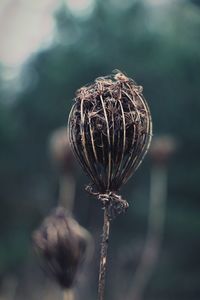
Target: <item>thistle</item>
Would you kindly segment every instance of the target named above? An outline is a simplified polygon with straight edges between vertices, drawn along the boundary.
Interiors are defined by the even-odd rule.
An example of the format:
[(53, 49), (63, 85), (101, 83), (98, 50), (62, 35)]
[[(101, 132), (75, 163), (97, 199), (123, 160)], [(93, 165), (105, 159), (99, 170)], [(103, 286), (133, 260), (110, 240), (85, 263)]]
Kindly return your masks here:
[(83, 87), (77, 91), (74, 104), (69, 117), (69, 135), (72, 148), (82, 167), (93, 182), (87, 186), (86, 190), (97, 197), (102, 203), (104, 211), (104, 217), (103, 236), (100, 261), (99, 284), (98, 294), (100, 300), (104, 299), (105, 274), (106, 268), (107, 249), (109, 236), (110, 222), (116, 216), (126, 211), (128, 204), (118, 193), (121, 186), (126, 183), (139, 166), (145, 155), (150, 145), (152, 130), (151, 115), (147, 104), (142, 94), (142, 87), (137, 85), (133, 80), (129, 78), (119, 71), (118, 71), (109, 76), (97, 78), (94, 83)]

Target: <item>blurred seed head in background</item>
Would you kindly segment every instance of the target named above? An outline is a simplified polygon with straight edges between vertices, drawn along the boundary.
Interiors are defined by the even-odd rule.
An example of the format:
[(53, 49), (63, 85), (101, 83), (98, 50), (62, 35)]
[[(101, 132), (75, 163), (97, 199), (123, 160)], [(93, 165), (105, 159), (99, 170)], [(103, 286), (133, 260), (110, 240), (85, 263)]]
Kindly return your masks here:
[(156, 136), (152, 139), (152, 143), (149, 152), (150, 156), (155, 163), (158, 164), (163, 164), (163, 165), (167, 163), (174, 152), (176, 151), (177, 147), (177, 142), (175, 138), (169, 135), (163, 135), (161, 136)]
[(49, 151), (52, 162), (59, 171), (61, 173), (69, 173), (74, 170), (75, 161), (74, 158), (71, 148), (67, 131), (67, 128), (63, 127), (62, 127), (55, 130), (50, 137), (49, 142)]
[(70, 288), (73, 284), (77, 274), (78, 269), (80, 265), (83, 261), (86, 256), (86, 252), (89, 247), (91, 241), (90, 234), (82, 227), (70, 216), (66, 210), (61, 207), (57, 207), (52, 214), (45, 219), (39, 229), (34, 232), (33, 237), (33, 241), (34, 247), (36, 251), (42, 259), (42, 265), (49, 275), (55, 279), (59, 283), (61, 287), (66, 288)]

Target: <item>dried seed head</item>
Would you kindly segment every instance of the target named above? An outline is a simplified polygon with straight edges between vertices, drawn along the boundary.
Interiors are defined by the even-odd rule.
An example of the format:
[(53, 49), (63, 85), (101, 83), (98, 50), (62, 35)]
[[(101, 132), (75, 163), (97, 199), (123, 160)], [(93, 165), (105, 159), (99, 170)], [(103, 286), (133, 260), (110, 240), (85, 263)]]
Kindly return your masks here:
[(34, 246), (37, 252), (42, 258), (42, 264), (49, 275), (53, 277), (63, 288), (70, 288), (74, 281), (78, 268), (84, 257), (89, 239), (89, 233), (84, 229), (71, 217), (68, 214), (62, 207), (58, 207), (53, 214), (46, 218), (38, 230), (34, 232), (33, 236), (33, 240)]
[(147, 151), (151, 140), (152, 130), (151, 115), (147, 104), (142, 94), (142, 87), (136, 85), (136, 83), (118, 70), (114, 75), (97, 78), (93, 84), (83, 87), (76, 92), (75, 103), (72, 108), (69, 119), (69, 129), (70, 139), (74, 152), (83, 168), (91, 178), (96, 189), (100, 193), (107, 193), (111, 191), (115, 192), (119, 190), (120, 186), (127, 181), (138, 167)]
[(49, 144), (49, 150), (51, 158), (53, 162), (60, 172), (64, 173), (69, 172), (71, 172), (74, 168), (74, 158), (71, 149), (69, 139), (66, 128), (62, 127), (55, 130), (50, 137)]

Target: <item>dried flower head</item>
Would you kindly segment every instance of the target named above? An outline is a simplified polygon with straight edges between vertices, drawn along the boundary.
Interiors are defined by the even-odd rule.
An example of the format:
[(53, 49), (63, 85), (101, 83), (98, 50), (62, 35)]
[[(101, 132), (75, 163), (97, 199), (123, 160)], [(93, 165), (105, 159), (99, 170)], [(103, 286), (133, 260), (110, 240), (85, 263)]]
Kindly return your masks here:
[[(151, 115), (147, 104), (142, 94), (142, 87), (137, 85), (134, 81), (119, 71), (117, 71), (114, 75), (97, 78), (94, 83), (79, 89), (76, 94), (75, 103), (72, 108), (69, 119), (69, 131), (70, 139), (74, 152), (83, 168), (91, 178), (92, 182), (100, 197), (106, 203), (110, 201), (116, 202), (123, 207), (127, 205), (116, 193), (122, 185), (128, 180), (138, 167), (146, 153), (150, 143), (152, 131)], [(91, 185), (88, 190), (92, 191)]]
[(49, 275), (53, 277), (63, 288), (70, 288), (74, 281), (78, 268), (84, 257), (88, 242), (89, 238), (89, 233), (83, 228), (71, 217), (68, 214), (62, 207), (58, 207), (49, 217), (47, 217), (44, 221), (38, 230), (35, 231), (33, 235), (33, 240), (34, 246), (37, 252), (42, 258), (42, 264)]

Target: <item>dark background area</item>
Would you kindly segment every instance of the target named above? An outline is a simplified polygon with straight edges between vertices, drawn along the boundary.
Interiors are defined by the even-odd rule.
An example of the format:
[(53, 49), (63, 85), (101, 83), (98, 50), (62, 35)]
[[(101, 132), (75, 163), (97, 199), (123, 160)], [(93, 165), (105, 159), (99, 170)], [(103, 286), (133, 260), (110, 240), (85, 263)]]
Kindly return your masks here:
[[(67, 125), (68, 116), (76, 89), (102, 75), (110, 74), (113, 69), (120, 69), (144, 87), (144, 95), (151, 109), (154, 135), (169, 134), (176, 139), (178, 147), (168, 167), (167, 201), (161, 251), (153, 274), (145, 289), (144, 300), (185, 300), (200, 300), (200, 213), (200, 191), (199, 187), (200, 173), (200, 126), (199, 122), (200, 102), (199, 96), (200, 80), (200, 10), (199, 1), (175, 1), (159, 5), (159, 1), (103, 1), (97, 0), (91, 13), (84, 17), (76, 16), (63, 3), (55, 12), (56, 30), (53, 43), (46, 50), (40, 50), (29, 58), (23, 66), (20, 75), (21, 91), (14, 91), (12, 83), (7, 82), (6, 89), (4, 79), (0, 83), (0, 199), (1, 203), (0, 216), (0, 290), (5, 292), (8, 277), (16, 283), (18, 294), (20, 289), (28, 291), (11, 299), (37, 299), (32, 294), (32, 290), (39, 281), (37, 261), (32, 254), (31, 237), (32, 232), (57, 203), (58, 191), (58, 176), (51, 164), (47, 149), (50, 135), (56, 128)], [(120, 217), (113, 222), (111, 242), (109, 252), (109, 266), (107, 292), (107, 299), (117, 299), (116, 295), (129, 288), (142, 250), (142, 246), (146, 237), (149, 202), (149, 193), (151, 165), (150, 159), (147, 155), (141, 167), (122, 190), (123, 196), (129, 201), (130, 207), (126, 215)], [(84, 186), (89, 181), (78, 166), (76, 172), (76, 189), (74, 215), (80, 223), (93, 233), (100, 229), (102, 221), (102, 212), (95, 198), (91, 198), (84, 191)], [(93, 284), (89, 285), (92, 300), (96, 294), (97, 274)], [(11, 93), (14, 100), (8, 101)]]

